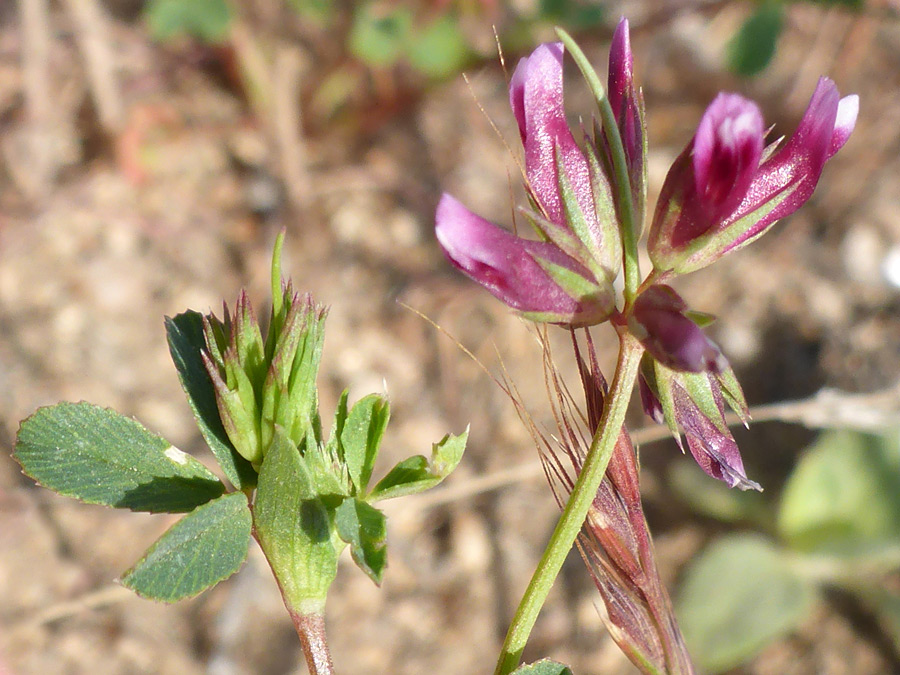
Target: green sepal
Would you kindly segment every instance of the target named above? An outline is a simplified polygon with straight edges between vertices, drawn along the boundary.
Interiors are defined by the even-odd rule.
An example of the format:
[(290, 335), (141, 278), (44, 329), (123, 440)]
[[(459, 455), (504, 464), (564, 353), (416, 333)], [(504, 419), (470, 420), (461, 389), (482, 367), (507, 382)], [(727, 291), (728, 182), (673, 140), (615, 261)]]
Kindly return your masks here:
[(211, 378), (217, 397), (217, 401), (221, 422), (237, 452), (245, 460), (251, 462), (258, 462), (261, 458), (259, 437), (256, 431), (257, 420), (252, 417), (243, 406), (239, 392), (230, 390), (222, 379), (216, 374), (212, 374)]
[(592, 233), (585, 214), (579, 203), (566, 171), (565, 164), (562, 160), (558, 143), (554, 147), (554, 156), (558, 190), (561, 204), (563, 208), (566, 223), (583, 245), (585, 254), (572, 257), (588, 267), (596, 278), (610, 280), (615, 278), (615, 274), (603, 266), (605, 241), (597, 241), (598, 233)]
[(136, 565), (123, 575), (120, 583), (143, 597), (164, 602), (173, 602), (194, 596), (236, 573), (247, 557), (251, 535), (252, 519), (246, 495), (240, 491), (219, 497), (197, 508), (175, 524), (155, 542)]
[[(579, 273), (545, 259), (532, 254), (533, 258), (554, 282), (570, 297), (578, 302), (596, 306), (599, 310), (592, 314), (592, 323), (599, 323), (609, 317), (615, 309), (615, 291), (610, 282), (604, 278), (596, 281), (585, 277)], [(535, 313), (527, 313), (531, 316)]]
[(317, 423), (318, 405), (318, 392), (316, 384), (320, 365), (325, 333), (324, 325), (327, 314), (326, 310), (315, 305), (310, 301), (306, 316), (303, 337), (294, 356), (290, 380), (290, 405), (296, 412), (290, 432), (290, 437), (298, 437), (305, 433), (306, 428)]
[(265, 377), (264, 345), (260, 329), (251, 304), (245, 291), (241, 291), (235, 308), (231, 336), (233, 353), (236, 357), (237, 364), (246, 374), (252, 384), (251, 391), (259, 391)]
[(715, 322), (717, 317), (712, 314), (695, 310), (687, 309), (684, 313), (691, 321), (701, 328), (705, 328), (711, 325)]
[(351, 546), (351, 555), (358, 567), (371, 578), (374, 583), (380, 586), (387, 561), (386, 532), (386, 519), (383, 513), (366, 502), (353, 497), (348, 497), (335, 509), (335, 521), (338, 533), (341, 539)]
[(300, 447), (301, 462), (310, 480), (313, 493), (320, 497), (349, 497), (353, 491), (351, 479), (346, 466), (332, 454), (327, 446), (321, 446), (311, 425), (307, 430), (306, 438)]
[(457, 466), (463, 455), (468, 435), (468, 428), (462, 434), (455, 436), (447, 434), (440, 442), (433, 444), (432, 452), (430, 460), (421, 455), (414, 456), (400, 462), (391, 469), (386, 476), (379, 481), (366, 499), (371, 502), (414, 494), (427, 490), (442, 482)]
[(677, 384), (683, 388), (689, 397), (697, 407), (700, 413), (716, 426), (718, 430), (725, 434), (730, 434), (724, 418), (724, 413), (715, 397), (708, 374), (704, 372), (699, 373), (677, 372)]
[(280, 429), (276, 428), (273, 441), (262, 463), (254, 507), (254, 520), (257, 538), (277, 579), (286, 603), (290, 609), (303, 613), (322, 610), (328, 590), (336, 575), (338, 555), (343, 545), (338, 539), (332, 514), (315, 492), (315, 484), (296, 447)]
[[(589, 253), (582, 242), (570, 229), (553, 223), (537, 213), (523, 209), (518, 210), (525, 216), (543, 241), (551, 242), (575, 260), (591, 260)], [(590, 270), (595, 274), (601, 271), (599, 268)], [(605, 276), (605, 271), (601, 277)]]
[(643, 233), (646, 221), (646, 210), (649, 179), (649, 171), (648, 154), (649, 144), (646, 119), (646, 109), (642, 90), (639, 86), (636, 90), (636, 102), (641, 130), (642, 150), (641, 164), (642, 168), (641, 174), (637, 179), (641, 182), (639, 187), (636, 191), (633, 185), (634, 207), (634, 214), (637, 231), (636, 238), (640, 238)]
[[(685, 274), (702, 268), (715, 261), (726, 253), (738, 250), (751, 243), (764, 234), (769, 228), (764, 228), (755, 235), (744, 240), (739, 245), (734, 245), (735, 241), (789, 197), (803, 182), (798, 181), (747, 215), (722, 229), (714, 227), (707, 233), (696, 237), (683, 247), (676, 249), (666, 244), (650, 247), (650, 256), (655, 268), (659, 270), (671, 270), (677, 274)], [(680, 198), (673, 198), (661, 227), (666, 228), (667, 223), (676, 221), (682, 207)], [(658, 240), (662, 243), (670, 234), (664, 231)]]
[(744, 393), (733, 369), (729, 364), (718, 373), (715, 376), (719, 384), (722, 395), (725, 401), (734, 412), (738, 415), (745, 426), (748, 426), (751, 419), (749, 409)]
[(371, 394), (358, 401), (349, 412), (340, 434), (340, 443), (343, 450), (343, 456), (357, 495), (365, 496), (381, 441), (390, 416), (389, 402), (377, 394)]
[[(227, 305), (223, 303), (223, 308), (226, 319), (226, 322), (220, 321), (214, 314), (204, 315), (200, 315), (202, 324), (203, 337), (205, 341), (205, 351), (216, 365), (219, 369), (224, 368), (224, 353), (228, 346), (227, 330), (226, 323), (230, 325), (229, 311)], [(180, 317), (198, 313), (189, 311), (184, 314), (176, 316), (176, 320)]]
[(345, 389), (342, 393), (338, 401), (328, 440), (325, 446), (325, 451), (336, 461), (342, 464), (345, 464), (344, 452), (341, 442), (341, 436), (348, 414), (348, 405), (349, 391)]
[(587, 158), (593, 199), (597, 221), (601, 230), (602, 241), (599, 250), (596, 254), (600, 264), (606, 272), (607, 279), (613, 281), (618, 275), (622, 266), (623, 254), (621, 235), (612, 187), (607, 176), (612, 174), (602, 168), (598, 159), (598, 152), (595, 146), (588, 140), (585, 154)]
[(228, 480), (237, 488), (242, 490), (256, 484), (256, 473), (249, 462), (235, 449), (224, 427), (216, 399), (215, 388), (203, 360), (203, 353), (207, 346), (203, 327), (210, 325), (209, 331), (216, 332), (215, 324), (197, 312), (189, 310), (172, 318), (166, 317), (165, 322), (168, 345), (178, 376), (202, 435)]
[(643, 359), (652, 359), (655, 389), (663, 412), (665, 423), (683, 452), (683, 447), (675, 407), (673, 387), (677, 373), (659, 363), (646, 352)]
[(24, 473), (42, 485), (58, 493), (89, 503), (149, 512), (188, 512), (224, 493), (223, 483), (197, 460), (174, 447), (166, 440), (146, 430), (141, 424), (114, 411), (87, 403), (63, 403), (39, 409), (22, 423), (18, 432), (13, 456), (22, 466)]
[(236, 447), (241, 454), (252, 463), (258, 463), (261, 459), (266, 445), (261, 442), (259, 410), (257, 400), (257, 393), (249, 374), (236, 361), (234, 348), (229, 348), (225, 354), (225, 366), (228, 395), (224, 393), (221, 387), (217, 385), (220, 402), (227, 406), (228, 411), (237, 426), (237, 436), (231, 439), (240, 438), (242, 443), (236, 443)]

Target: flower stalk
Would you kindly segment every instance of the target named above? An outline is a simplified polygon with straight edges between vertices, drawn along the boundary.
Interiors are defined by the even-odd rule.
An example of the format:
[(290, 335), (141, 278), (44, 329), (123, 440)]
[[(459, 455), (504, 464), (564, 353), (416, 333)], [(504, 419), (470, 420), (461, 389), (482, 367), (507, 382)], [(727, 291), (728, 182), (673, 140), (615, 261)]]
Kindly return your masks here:
[(537, 617), (566, 558), (577, 538), (602, 481), (619, 437), (637, 374), (643, 349), (635, 338), (626, 332), (620, 330), (620, 351), (615, 373), (601, 420), (570, 496), (547, 546), (515, 613), (502, 648), (494, 675), (508, 675), (518, 666), (521, 656)]

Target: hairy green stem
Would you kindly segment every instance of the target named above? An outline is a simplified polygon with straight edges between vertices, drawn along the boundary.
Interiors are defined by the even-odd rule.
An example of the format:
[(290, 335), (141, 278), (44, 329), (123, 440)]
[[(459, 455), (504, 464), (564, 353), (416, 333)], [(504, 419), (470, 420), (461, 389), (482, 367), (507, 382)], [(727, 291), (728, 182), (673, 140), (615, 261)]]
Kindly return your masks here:
[(599, 426), (593, 438), (580, 473), (549, 542), (517, 609), (508, 631), (494, 675), (508, 675), (518, 666), (525, 645), (539, 613), (562, 566), (579, 533), (602, 480), (620, 434), (641, 358), (642, 349), (636, 339), (626, 332), (622, 332), (618, 363)]
[(636, 222), (631, 183), (624, 146), (615, 116), (603, 86), (585, 54), (566, 31), (557, 27), (556, 31), (584, 77), (598, 105), (603, 130), (609, 144), (614, 174), (613, 185), (617, 191), (623, 248), (624, 278), (624, 295), (626, 308), (630, 306), (636, 296), (640, 280), (640, 272), (637, 248), (637, 241), (640, 224)]

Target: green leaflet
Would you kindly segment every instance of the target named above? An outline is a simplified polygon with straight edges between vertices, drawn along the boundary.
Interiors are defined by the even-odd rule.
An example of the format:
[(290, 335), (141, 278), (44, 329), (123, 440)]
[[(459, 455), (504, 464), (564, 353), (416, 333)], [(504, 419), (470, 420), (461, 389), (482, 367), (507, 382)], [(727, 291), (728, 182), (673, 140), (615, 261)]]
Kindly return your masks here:
[(197, 508), (174, 525), (154, 544), (134, 567), (123, 575), (121, 583), (143, 597), (164, 602), (172, 602), (194, 596), (237, 572), (246, 558), (251, 536), (251, 516), (246, 495), (238, 492), (224, 495)]
[(386, 519), (383, 513), (369, 504), (356, 498), (348, 497), (335, 510), (335, 521), (339, 537), (351, 546), (351, 554), (358, 567), (380, 586), (387, 561), (386, 536)]
[(17, 438), (14, 455), (26, 474), (42, 485), (59, 493), (90, 503), (150, 512), (186, 512), (223, 494), (224, 486), (219, 479), (194, 458), (173, 447), (168, 441), (147, 431), (141, 424), (114, 411), (87, 403), (64, 403), (39, 409), (22, 423)]
[(457, 436), (447, 435), (440, 442), (433, 444), (432, 454), (430, 460), (421, 455), (414, 456), (400, 462), (379, 482), (366, 499), (371, 502), (419, 493), (437, 485), (456, 468), (464, 452), (468, 434), (468, 428), (464, 433)]
[(371, 394), (358, 401), (349, 412), (340, 434), (340, 441), (345, 462), (358, 495), (365, 495), (383, 435), (391, 414), (387, 400), (375, 394)]

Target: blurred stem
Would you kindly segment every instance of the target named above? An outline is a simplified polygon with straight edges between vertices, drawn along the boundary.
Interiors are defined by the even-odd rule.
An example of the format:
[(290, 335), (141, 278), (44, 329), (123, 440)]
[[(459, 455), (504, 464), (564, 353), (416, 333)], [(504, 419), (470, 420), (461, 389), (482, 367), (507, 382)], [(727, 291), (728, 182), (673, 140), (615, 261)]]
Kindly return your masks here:
[(600, 423), (587, 454), (583, 466), (544, 553), (515, 613), (502, 648), (495, 675), (508, 675), (518, 666), (524, 648), (538, 615), (563, 564), (579, 533), (602, 480), (620, 434), (641, 358), (642, 349), (634, 337), (623, 331), (620, 335), (620, 349), (616, 370)]
[(570, 35), (561, 28), (557, 27), (556, 31), (584, 77), (597, 103), (601, 118), (602, 127), (608, 142), (613, 166), (614, 178), (613, 183), (617, 193), (621, 222), (624, 270), (624, 294), (626, 310), (630, 306), (636, 296), (640, 280), (640, 272), (637, 248), (637, 239), (640, 223), (636, 223), (631, 183), (624, 146), (615, 116), (603, 86), (586, 56)]
[(288, 609), (301, 643), (308, 669), (310, 675), (334, 675), (334, 668), (326, 636), (324, 614), (320, 612), (301, 613)]

